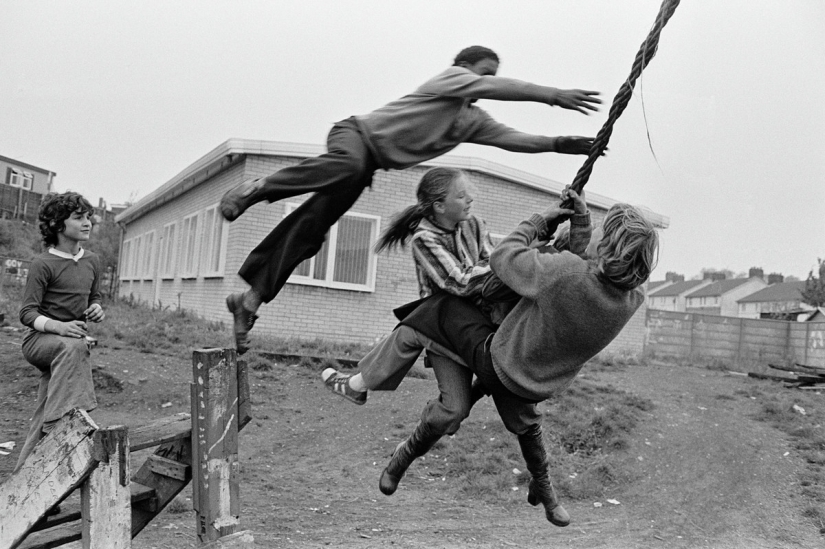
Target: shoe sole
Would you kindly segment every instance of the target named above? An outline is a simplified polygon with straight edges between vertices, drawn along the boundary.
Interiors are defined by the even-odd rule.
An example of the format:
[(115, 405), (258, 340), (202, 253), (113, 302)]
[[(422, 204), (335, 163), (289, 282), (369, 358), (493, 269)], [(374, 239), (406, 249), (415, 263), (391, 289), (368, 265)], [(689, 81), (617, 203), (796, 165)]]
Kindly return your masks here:
[(245, 200), (254, 193), (260, 189), (261, 185), (247, 187), (243, 190), (235, 192), (242, 184), (226, 193), (221, 200), (220, 209), (221, 214), (227, 221), (232, 222), (241, 216), (251, 205), (242, 208), (237, 202)]

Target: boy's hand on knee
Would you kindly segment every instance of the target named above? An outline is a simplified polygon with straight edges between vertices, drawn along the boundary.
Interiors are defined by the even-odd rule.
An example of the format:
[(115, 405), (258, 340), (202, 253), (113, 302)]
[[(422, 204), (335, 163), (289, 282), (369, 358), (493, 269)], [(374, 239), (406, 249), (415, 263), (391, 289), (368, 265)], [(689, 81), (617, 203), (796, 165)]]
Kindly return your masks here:
[(46, 329), (61, 336), (66, 337), (81, 338), (87, 335), (86, 323), (78, 320), (67, 322), (62, 322), (54, 320), (50, 320), (46, 325)]

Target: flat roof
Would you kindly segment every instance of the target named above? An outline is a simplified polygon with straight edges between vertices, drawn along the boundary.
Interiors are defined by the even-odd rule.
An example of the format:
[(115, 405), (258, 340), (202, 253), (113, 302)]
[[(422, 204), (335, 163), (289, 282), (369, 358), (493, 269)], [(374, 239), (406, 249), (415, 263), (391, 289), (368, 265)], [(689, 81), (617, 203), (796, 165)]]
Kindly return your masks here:
[[(205, 181), (214, 173), (223, 170), (226, 165), (234, 163), (243, 155), (282, 156), (305, 158), (318, 156), (326, 152), (326, 146), (273, 141), (233, 138), (222, 143), (130, 207), (115, 217), (116, 222), (131, 222)], [(560, 195), (565, 186), (560, 182), (479, 158), (448, 155), (444, 155), (421, 164), (423, 166), (431, 166), (450, 167), (479, 172), (494, 176), (532, 188)], [(595, 206), (606, 209), (619, 201), (599, 194), (587, 191), (587, 201)], [(660, 228), (668, 228), (669, 218), (655, 212), (644, 206), (638, 205), (652, 223)]]

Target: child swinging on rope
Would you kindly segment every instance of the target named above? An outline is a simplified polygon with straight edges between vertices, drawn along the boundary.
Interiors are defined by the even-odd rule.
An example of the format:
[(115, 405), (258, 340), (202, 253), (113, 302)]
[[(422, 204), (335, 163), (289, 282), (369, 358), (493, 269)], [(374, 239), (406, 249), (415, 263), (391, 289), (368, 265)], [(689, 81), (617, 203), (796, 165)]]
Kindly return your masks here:
[[(410, 331), (419, 342), (419, 348), (440, 346), (458, 354), (489, 391), (506, 428), (515, 434), (532, 479), (529, 485), (528, 500), (532, 505), (543, 504), (547, 520), (560, 527), (569, 524), (569, 515), (559, 502), (549, 477), (547, 456), (544, 448), (540, 414), (536, 405), (565, 389), (573, 380), (585, 362), (609, 344), (627, 323), (644, 300), (642, 286), (654, 268), (659, 235), (638, 209), (625, 204), (615, 204), (607, 213), (601, 228), (594, 231), (584, 259), (570, 252), (541, 253), (532, 244), (549, 236), (549, 229), (566, 217), (583, 214), (582, 203), (574, 191), (567, 189), (565, 198), (572, 199), (575, 211), (555, 205), (523, 222), (497, 246), (491, 257), (491, 267), (500, 280), (522, 297), (498, 328), (467, 301), (442, 293), (426, 301), (404, 319), (396, 330)], [(443, 434), (423, 413), (421, 420), (410, 437), (397, 446), (379, 481), (379, 488), (386, 495), (393, 494), (405, 472), (415, 459), (425, 454)]]
[(551, 137), (520, 132), (497, 122), (474, 104), (479, 99), (538, 102), (584, 113), (597, 110), (598, 92), (574, 89), (563, 90), (496, 76), (500, 60), (494, 51), (484, 47), (472, 46), (461, 51), (455, 59), (453, 66), (426, 82), (414, 92), (368, 114), (349, 118), (335, 124), (328, 137), (326, 154), (312, 158), (263, 178), (247, 181), (225, 193), (220, 206), (222, 214), (229, 221), (235, 220), (254, 204), (265, 200), (271, 202), (310, 192), (316, 193), (279, 223), (267, 237), (250, 253), (238, 273), (251, 287), (227, 297), (227, 306), (234, 319), (233, 329), (238, 353), (242, 354), (249, 349), (249, 333), (256, 319), (259, 306), (274, 299), (296, 266), (318, 252), (330, 227), (353, 205), (365, 188), (371, 185), (373, 174), (378, 169), (404, 169), (447, 153), (461, 143), (473, 143), (498, 147), (509, 151), (530, 153), (553, 152), (568, 154), (587, 154), (594, 139), (574, 136)]
[[(480, 308), (485, 306), (481, 298), (482, 287), (491, 274), (489, 263), (492, 243), (484, 221), (470, 212), (474, 201), (472, 185), (465, 173), (458, 169), (438, 167), (427, 171), (420, 181), (417, 190), (417, 202), (396, 215), (375, 246), (376, 252), (410, 244), (415, 265), (420, 297), (425, 298), (442, 291), (468, 299)], [(397, 366), (381, 359), (363, 363), (357, 375), (344, 374), (330, 368), (322, 373), (325, 385), (335, 393), (357, 404), (365, 404), (367, 397), (367, 390), (395, 390), (409, 368), (407, 364)], [(446, 357), (430, 352), (425, 361), (428, 367), (432, 367), (441, 391), (438, 404), (446, 421), (455, 425), (454, 433), (471, 408), (470, 383), (473, 373), (463, 366), (456, 367), (452, 360), (461, 360), (452, 353)]]

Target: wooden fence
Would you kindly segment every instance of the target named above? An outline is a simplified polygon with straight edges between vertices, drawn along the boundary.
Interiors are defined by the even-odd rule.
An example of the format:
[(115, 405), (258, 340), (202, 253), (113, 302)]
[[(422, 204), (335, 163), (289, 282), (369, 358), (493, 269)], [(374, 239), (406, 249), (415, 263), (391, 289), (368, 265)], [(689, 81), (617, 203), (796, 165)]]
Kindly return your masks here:
[(716, 360), (742, 371), (763, 372), (769, 364), (800, 364), (825, 367), (825, 323), (812, 323), (729, 317), (674, 312), (649, 309), (647, 313), (645, 352), (657, 355)]
[[(44, 549), (62, 546), (74, 549), (119, 549), (131, 547), (131, 540), (192, 481), (198, 541), (202, 547), (249, 548), (255, 542), (250, 532), (241, 530), (238, 473), (238, 433), (252, 418), (245, 361), (237, 361), (234, 349), (206, 349), (193, 352), (193, 382), (191, 386), (191, 414), (176, 414), (133, 429), (120, 426), (99, 429), (85, 412), (77, 409), (66, 415), (36, 447), (22, 468), (0, 485), (0, 549)], [(134, 475), (130, 475), (132, 453), (153, 447), (158, 449), (145, 460)], [(62, 502), (80, 487), (80, 505), (71, 506)], [(48, 514), (58, 504), (59, 514)]]

